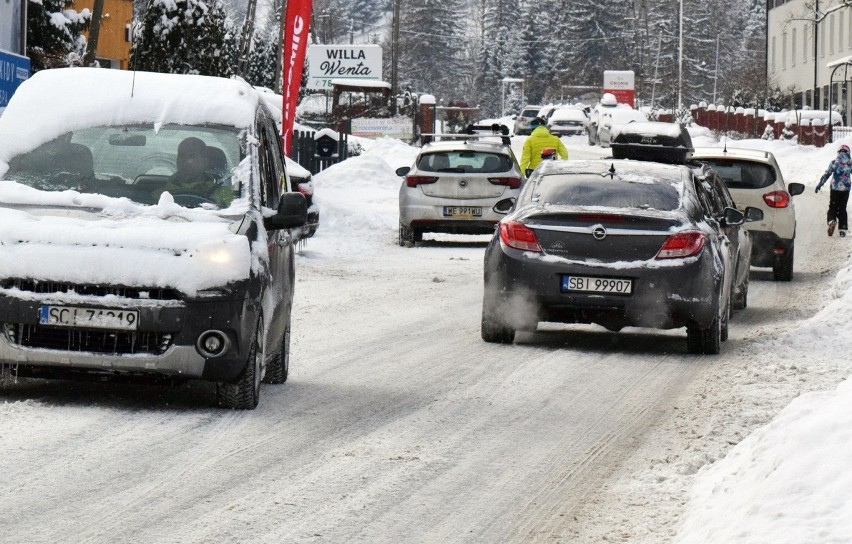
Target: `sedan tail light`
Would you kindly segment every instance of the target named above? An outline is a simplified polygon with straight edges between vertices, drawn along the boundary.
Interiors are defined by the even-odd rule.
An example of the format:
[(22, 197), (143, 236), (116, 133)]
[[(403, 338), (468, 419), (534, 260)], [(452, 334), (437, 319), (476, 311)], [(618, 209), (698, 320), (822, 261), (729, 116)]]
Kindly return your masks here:
[(764, 194), (763, 197), (764, 202), (771, 208), (785, 208), (789, 206), (790, 202), (790, 196), (788, 192), (784, 191), (774, 191), (769, 193)]
[(500, 238), (503, 243), (513, 248), (525, 251), (543, 252), (534, 231), (521, 223), (512, 221), (500, 223)]
[(511, 189), (516, 189), (520, 187), (521, 183), (521, 178), (517, 177), (494, 177), (492, 178), (488, 178), (488, 180), (491, 184), (507, 186)]
[(697, 255), (702, 249), (705, 244), (706, 240), (704, 233), (697, 231), (684, 231), (669, 236), (664, 243), (656, 256), (657, 259), (683, 258)]
[(405, 180), (408, 187), (415, 187), (422, 184), (431, 184), (437, 182), (439, 178), (438, 177), (424, 176), (406, 176)]

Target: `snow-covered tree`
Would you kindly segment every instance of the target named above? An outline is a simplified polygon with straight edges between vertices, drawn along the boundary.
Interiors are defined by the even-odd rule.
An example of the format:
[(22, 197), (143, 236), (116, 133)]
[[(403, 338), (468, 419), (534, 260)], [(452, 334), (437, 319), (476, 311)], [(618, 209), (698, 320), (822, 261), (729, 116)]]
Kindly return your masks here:
[(145, 13), (137, 29), (137, 39), (132, 50), (131, 65), (135, 69), (159, 72), (209, 75), (228, 77), (234, 73), (237, 53), (237, 35), (218, 0), (150, 0)]
[(87, 28), (91, 18), (91, 13), (87, 8), (78, 12), (73, 9), (73, 0), (30, 0), (27, 9), (27, 54), (31, 61), (33, 73), (42, 69), (80, 65), (85, 51), (86, 40), (81, 32)]

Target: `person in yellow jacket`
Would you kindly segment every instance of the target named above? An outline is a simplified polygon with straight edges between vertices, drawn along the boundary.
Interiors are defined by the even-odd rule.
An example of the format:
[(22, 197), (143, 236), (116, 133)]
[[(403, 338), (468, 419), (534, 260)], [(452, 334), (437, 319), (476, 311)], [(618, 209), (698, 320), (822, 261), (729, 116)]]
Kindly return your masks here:
[(568, 158), (568, 153), (566, 148), (558, 136), (552, 135), (546, 127), (543, 119), (539, 118), (535, 118), (529, 123), (534, 128), (530, 135), (526, 140), (524, 144), (520, 164), (521, 171), (526, 173), (535, 169), (541, 161), (541, 154), (542, 150), (549, 148), (555, 149), (560, 159), (564, 160)]

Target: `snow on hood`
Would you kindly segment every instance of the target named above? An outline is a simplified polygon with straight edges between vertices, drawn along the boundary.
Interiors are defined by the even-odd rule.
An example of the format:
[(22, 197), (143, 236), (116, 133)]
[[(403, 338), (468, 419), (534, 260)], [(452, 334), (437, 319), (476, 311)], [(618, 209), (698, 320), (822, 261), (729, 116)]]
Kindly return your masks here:
[(251, 262), (248, 238), (234, 233), (234, 223), (220, 214), (205, 210), (188, 210), (175, 204), (166, 193), (157, 206), (139, 206), (123, 199), (109, 199), (116, 203), (98, 210), (81, 206), (63, 206), (60, 198), (86, 200), (107, 199), (98, 195), (80, 195), (71, 190), (57, 195), (57, 204), (16, 209), (0, 205), (0, 277), (87, 284), (114, 284), (127, 286), (174, 288), (192, 297), (198, 290), (218, 287), (249, 277)]
[(0, 173), (6, 170), (5, 164), (12, 156), (29, 151), (67, 132), (93, 126), (152, 123), (197, 124), (218, 124), (240, 128), (250, 127), (254, 121), (259, 93), (242, 80), (193, 75), (181, 75), (88, 68), (65, 68), (40, 71), (21, 84), (0, 120)]

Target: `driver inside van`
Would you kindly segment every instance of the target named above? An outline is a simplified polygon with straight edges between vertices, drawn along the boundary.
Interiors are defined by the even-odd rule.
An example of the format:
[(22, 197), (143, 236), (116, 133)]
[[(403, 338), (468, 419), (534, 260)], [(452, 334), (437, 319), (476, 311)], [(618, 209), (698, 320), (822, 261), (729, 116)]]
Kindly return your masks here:
[(173, 195), (187, 195), (191, 197), (197, 197), (204, 201), (212, 202), (221, 208), (229, 205), (234, 198), (234, 191), (228, 186), (216, 182), (216, 176), (212, 167), (209, 163), (210, 153), (205, 143), (197, 137), (188, 137), (181, 141), (177, 149), (176, 170), (159, 192), (167, 191)]

